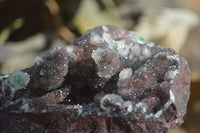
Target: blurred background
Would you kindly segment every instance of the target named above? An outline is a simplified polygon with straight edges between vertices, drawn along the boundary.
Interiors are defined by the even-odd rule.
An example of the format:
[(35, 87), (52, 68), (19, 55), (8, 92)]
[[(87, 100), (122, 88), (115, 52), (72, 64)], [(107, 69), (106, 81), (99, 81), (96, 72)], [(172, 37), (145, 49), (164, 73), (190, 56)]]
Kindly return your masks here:
[(113, 25), (139, 33), (147, 41), (152, 41), (166, 48), (172, 47), (182, 56), (186, 58), (192, 71), (191, 84), (191, 94), (187, 113), (184, 118), (185, 122), (182, 126), (171, 132), (174, 133), (200, 133), (200, 0), (0, 0), (0, 74), (10, 73), (33, 65), (35, 57), (39, 56), (54, 47), (60, 45), (67, 45), (76, 38), (80, 36), (89, 29), (102, 25)]

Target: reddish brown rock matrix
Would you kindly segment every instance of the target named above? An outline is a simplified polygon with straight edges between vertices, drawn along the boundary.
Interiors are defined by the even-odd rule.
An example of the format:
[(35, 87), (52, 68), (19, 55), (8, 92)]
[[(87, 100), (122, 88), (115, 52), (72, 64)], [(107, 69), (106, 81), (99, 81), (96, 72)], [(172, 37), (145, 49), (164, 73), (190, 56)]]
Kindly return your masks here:
[(43, 56), (36, 59), (35, 65), (24, 70), (0, 77), (0, 129), (1, 133), (94, 133), (131, 133), (135, 132), (140, 133), (167, 133), (183, 123), (183, 118), (186, 112), (187, 104), (190, 92), (190, 70), (185, 59), (180, 56), (172, 49), (165, 49), (152, 43), (145, 42), (138, 34), (111, 26), (102, 26), (89, 31), (66, 47), (59, 47)]

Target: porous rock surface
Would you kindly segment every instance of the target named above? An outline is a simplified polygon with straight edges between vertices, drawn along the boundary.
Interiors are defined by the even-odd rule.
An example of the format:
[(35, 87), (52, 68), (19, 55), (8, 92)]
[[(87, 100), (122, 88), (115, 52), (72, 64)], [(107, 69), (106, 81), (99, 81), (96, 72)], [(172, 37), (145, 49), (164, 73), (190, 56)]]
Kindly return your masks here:
[(0, 77), (0, 129), (1, 133), (19, 133), (23, 132), (30, 133), (126, 133), (130, 133), (134, 132), (141, 133), (167, 133), (183, 123), (183, 116), (185, 115), (190, 92), (190, 70), (185, 59), (180, 56), (172, 49), (165, 49), (152, 43), (145, 42), (138, 34), (111, 26), (102, 26), (89, 31), (66, 47), (58, 47), (45, 55), (37, 58), (34, 66), (21, 71), (25, 74), (30, 76), (30, 81), (23, 88), (16, 88), (11, 82), (10, 75)]

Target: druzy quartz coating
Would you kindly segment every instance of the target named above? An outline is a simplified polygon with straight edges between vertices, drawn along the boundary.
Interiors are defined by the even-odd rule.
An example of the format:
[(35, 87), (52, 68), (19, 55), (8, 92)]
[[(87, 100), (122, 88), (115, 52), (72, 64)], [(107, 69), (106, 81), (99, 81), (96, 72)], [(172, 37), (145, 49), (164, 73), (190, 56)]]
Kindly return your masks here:
[(10, 80), (10, 75), (0, 77), (0, 130), (4, 133), (8, 132), (13, 133), (27, 132), (34, 133), (46, 132), (47, 133), (93, 133), (131, 133), (135, 132), (140, 133), (167, 133), (183, 123), (183, 118), (186, 112), (187, 104), (190, 92), (190, 70), (185, 59), (180, 56), (172, 49), (165, 49), (151, 42), (149, 43), (137, 34), (133, 32), (124, 30), (113, 26), (97, 27), (89, 31), (66, 47), (59, 47), (41, 57), (37, 58), (34, 66), (21, 71), (22, 77), (26, 77), (27, 81), (20, 87), (14, 85)]

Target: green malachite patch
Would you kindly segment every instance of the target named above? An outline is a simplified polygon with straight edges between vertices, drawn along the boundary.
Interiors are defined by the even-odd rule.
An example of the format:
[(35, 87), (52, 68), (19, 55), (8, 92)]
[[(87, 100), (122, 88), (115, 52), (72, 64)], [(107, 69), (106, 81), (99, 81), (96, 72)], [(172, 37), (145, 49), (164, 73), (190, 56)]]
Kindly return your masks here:
[(17, 89), (21, 89), (25, 87), (29, 82), (30, 81), (30, 77), (27, 73), (20, 71), (16, 71), (18, 72), (15, 72), (10, 75), (10, 79), (9, 80), (12, 85)]
[(145, 43), (147, 42), (144, 40), (145, 39), (140, 36), (141, 35), (135, 34), (136, 37), (140, 42), (144, 44)]
[(4, 78), (9, 77), (9, 74), (0, 74), (0, 78)]

